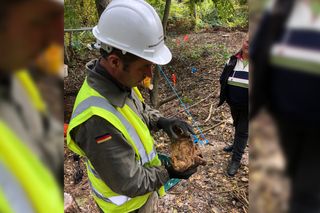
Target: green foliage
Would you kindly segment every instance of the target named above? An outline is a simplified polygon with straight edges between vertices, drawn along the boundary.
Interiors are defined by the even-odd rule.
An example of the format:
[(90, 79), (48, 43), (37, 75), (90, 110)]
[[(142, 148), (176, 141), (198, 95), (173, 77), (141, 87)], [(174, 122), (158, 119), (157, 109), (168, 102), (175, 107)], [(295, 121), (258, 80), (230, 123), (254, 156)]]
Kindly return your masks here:
[[(247, 0), (183, 0), (179, 1), (175, 0), (172, 0), (171, 3), (170, 13), (167, 28), (169, 33), (173, 31), (175, 32), (184, 33), (191, 30), (198, 29), (209, 28), (213, 26), (232, 27), (239, 27), (244, 28), (248, 27), (248, 4)], [(165, 7), (165, 0), (147, 0), (156, 10), (161, 18)]]
[(231, 27), (235, 27), (239, 26), (240, 27), (247, 28), (248, 26), (248, 22), (249, 18), (248, 13), (248, 5), (246, 4), (243, 5), (239, 4), (234, 4), (234, 12), (233, 16), (229, 17), (230, 21), (229, 19), (228, 25)]
[(67, 28), (71, 28), (90, 27), (96, 25), (96, 24), (98, 20), (98, 16), (94, 0), (65, 0), (64, 3), (64, 27)]
[(201, 57), (201, 49), (199, 48), (195, 49), (193, 49), (193, 50), (189, 52), (189, 56), (188, 58), (193, 61), (196, 61), (200, 59)]
[[(194, 24), (194, 20), (191, 18), (188, 5), (184, 3), (180, 3), (176, 0), (172, 0), (171, 2), (170, 11), (169, 15), (167, 28), (170, 32), (175, 31), (175, 32), (184, 33), (189, 31), (193, 29)], [(164, 12), (166, 0), (147, 0), (147, 2), (151, 4), (155, 9), (162, 20)]]
[[(233, 27), (240, 27), (244, 28), (248, 26), (248, 4), (247, 0), (171, 0), (170, 14), (169, 15), (167, 30), (169, 34), (171, 33), (185, 34), (192, 30), (211, 28), (212, 26)], [(91, 27), (96, 25), (98, 21), (98, 16), (95, 4), (95, 0), (65, 0), (65, 11), (64, 16), (65, 24), (65, 28), (72, 28)], [(76, 32), (71, 35), (68, 33), (65, 34), (65, 45), (74, 51), (80, 54), (86, 50), (86, 45), (95, 41), (91, 31), (86, 32)], [(212, 47), (201, 47), (189, 48), (188, 43), (181, 42), (182, 56), (194, 60), (196, 60), (212, 52)], [(161, 19), (163, 15), (166, 2), (165, 0), (146, 0), (155, 8)], [(226, 57), (222, 49), (216, 57), (220, 57), (222, 62)], [(70, 44), (70, 37), (72, 38)]]
[(239, 4), (241, 5), (245, 5), (249, 2), (246, 0), (239, 0)]
[(223, 63), (229, 59), (230, 55), (230, 54), (227, 49), (225, 45), (223, 44), (219, 44), (221, 45), (218, 45), (219, 50), (218, 54), (219, 58), (223, 61)]
[(164, 13), (165, 5), (166, 1), (164, 0), (147, 0), (148, 3), (154, 7), (161, 19), (161, 21)]
[[(98, 21), (98, 16), (94, 0), (64, 0), (64, 29), (72, 29), (86, 27), (91, 27), (96, 25)], [(91, 32), (92, 31), (84, 31), (80, 32), (75, 32), (71, 34), (69, 33), (65, 33), (65, 44), (68, 48), (68, 50), (74, 52), (80, 56), (84, 55), (84, 52), (86, 49), (87, 44), (94, 42), (95, 40)]]
[(190, 15), (189, 9), (187, 4), (183, 3), (179, 3), (175, 0), (173, 0), (171, 4), (170, 13), (170, 17), (168, 18), (175, 19), (183, 18), (185, 19), (189, 17)]
[(212, 1), (214, 5), (214, 10), (216, 10), (218, 17), (222, 22), (226, 22), (227, 23), (234, 15), (235, 10), (234, 7), (234, 2), (231, 0), (223, 0), (225, 1), (217, 0), (212, 0)]
[(212, 26), (237, 27), (248, 27), (248, 6), (246, 1), (240, 0), (241, 1), (233, 0), (204, 0), (199, 6), (199, 10), (201, 14), (201, 18), (203, 22), (208, 24)]
[(186, 104), (192, 104), (193, 101), (191, 101), (193, 100), (187, 97), (188, 96), (183, 96), (181, 100)]
[(79, 56), (84, 55), (85, 51), (87, 51), (87, 45), (95, 42), (95, 39), (91, 31), (85, 31), (76, 33), (72, 34), (71, 47), (75, 53), (81, 55)]

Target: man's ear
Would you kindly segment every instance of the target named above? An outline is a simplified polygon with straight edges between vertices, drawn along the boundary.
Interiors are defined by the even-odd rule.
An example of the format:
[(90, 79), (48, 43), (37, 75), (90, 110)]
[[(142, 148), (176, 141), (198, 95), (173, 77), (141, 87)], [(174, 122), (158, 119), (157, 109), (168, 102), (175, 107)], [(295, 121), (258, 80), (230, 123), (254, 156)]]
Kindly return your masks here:
[(120, 69), (121, 64), (121, 60), (120, 59), (117, 55), (112, 54), (108, 56), (107, 59), (112, 69)]

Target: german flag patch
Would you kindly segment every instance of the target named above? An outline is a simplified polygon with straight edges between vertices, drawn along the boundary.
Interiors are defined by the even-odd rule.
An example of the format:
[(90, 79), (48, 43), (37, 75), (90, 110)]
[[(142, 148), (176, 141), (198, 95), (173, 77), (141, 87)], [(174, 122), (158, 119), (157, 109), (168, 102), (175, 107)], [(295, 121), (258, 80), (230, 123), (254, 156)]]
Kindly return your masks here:
[(95, 138), (96, 142), (99, 144), (107, 141), (111, 139), (112, 139), (112, 137), (110, 133), (109, 133), (96, 137)]

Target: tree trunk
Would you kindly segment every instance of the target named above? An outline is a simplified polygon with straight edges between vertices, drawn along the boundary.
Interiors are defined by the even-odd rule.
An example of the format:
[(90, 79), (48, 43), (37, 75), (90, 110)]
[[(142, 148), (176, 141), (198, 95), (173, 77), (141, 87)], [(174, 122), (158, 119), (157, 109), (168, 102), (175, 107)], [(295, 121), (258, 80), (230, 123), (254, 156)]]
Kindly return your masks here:
[(193, 15), (195, 20), (197, 20), (197, 15), (196, 4), (193, 0), (193, 6), (192, 4), (193, 10)]
[(160, 75), (160, 71), (158, 66), (157, 65), (153, 73), (153, 80), (152, 78), (153, 84), (153, 89), (149, 91), (150, 96), (150, 100), (151, 104), (154, 108), (158, 108), (159, 106), (159, 92), (158, 88)]
[(192, 3), (192, 11), (193, 15), (192, 13), (194, 20), (194, 30), (196, 28), (197, 22), (197, 11), (196, 4), (195, 0), (193, 0)]
[(171, 0), (166, 0), (166, 2), (164, 12), (162, 23), (163, 26), (164, 36), (166, 36), (166, 31), (167, 23), (169, 15), (171, 3)]
[[(154, 70), (152, 82), (153, 84), (153, 90), (149, 91), (150, 96), (150, 100), (151, 104), (154, 108), (158, 108), (159, 106), (159, 94), (158, 87), (159, 85), (160, 71), (158, 66), (157, 65), (155, 70)], [(169, 15), (171, 3), (171, 0), (166, 0), (165, 10), (164, 11), (162, 23), (163, 27), (164, 35), (164, 39), (166, 36), (166, 31), (167, 23)]]
[(99, 16), (99, 18), (107, 6), (110, 2), (110, 0), (95, 0), (96, 8)]
[(197, 1), (195, 0), (190, 0), (188, 3), (189, 11), (191, 18), (192, 22), (192, 26), (195, 30), (196, 27), (197, 19), (197, 12), (196, 8), (197, 10), (196, 5)]

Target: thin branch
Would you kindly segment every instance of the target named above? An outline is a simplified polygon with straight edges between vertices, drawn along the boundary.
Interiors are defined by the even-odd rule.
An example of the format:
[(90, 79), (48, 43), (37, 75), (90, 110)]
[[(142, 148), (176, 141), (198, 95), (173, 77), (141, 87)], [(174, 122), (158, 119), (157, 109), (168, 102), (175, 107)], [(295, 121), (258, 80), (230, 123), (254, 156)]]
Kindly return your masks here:
[(207, 120), (208, 122), (211, 117), (213, 107), (213, 103), (212, 102), (209, 110), (209, 114), (207, 118), (206, 118), (204, 122), (205, 122), (206, 124)]
[[(195, 106), (196, 106), (201, 103), (213, 96), (214, 93), (211, 94), (205, 98), (197, 102), (186, 108), (187, 110)], [(167, 117), (169, 118), (173, 117), (178, 114), (186, 110), (184, 109), (181, 110), (174, 114)]]
[(64, 29), (64, 32), (77, 32), (86, 31), (90, 31), (94, 28), (92, 27), (82, 27), (84, 28), (72, 29)]
[[(224, 120), (224, 124), (225, 124), (222, 129), (221, 132), (224, 132), (224, 130), (226, 126), (227, 120)], [(222, 134), (222, 138), (225, 142), (224, 135), (224, 134)]]
[(217, 127), (218, 126), (219, 126), (225, 122), (226, 121), (221, 121), (220, 123), (216, 124), (211, 127), (209, 127), (209, 128), (202, 131), (202, 133), (204, 133), (208, 131)]
[(69, 64), (70, 62), (70, 58), (68, 52), (67, 47), (68, 46), (64, 45), (64, 56), (66, 60), (66, 62), (65, 60), (66, 64)]
[(242, 208), (245, 213), (247, 213), (247, 211), (245, 207), (243, 205)]
[(227, 123), (225, 124), (232, 125), (234, 124), (230, 121), (228, 120), (222, 120), (212, 119), (214, 118), (210, 119), (215, 122), (219, 122), (223, 121)]
[[(175, 94), (159, 102), (158, 107), (158, 108), (164, 104), (173, 100), (177, 97), (176, 96)], [(182, 92), (179, 92), (178, 95), (181, 96), (182, 94)]]

